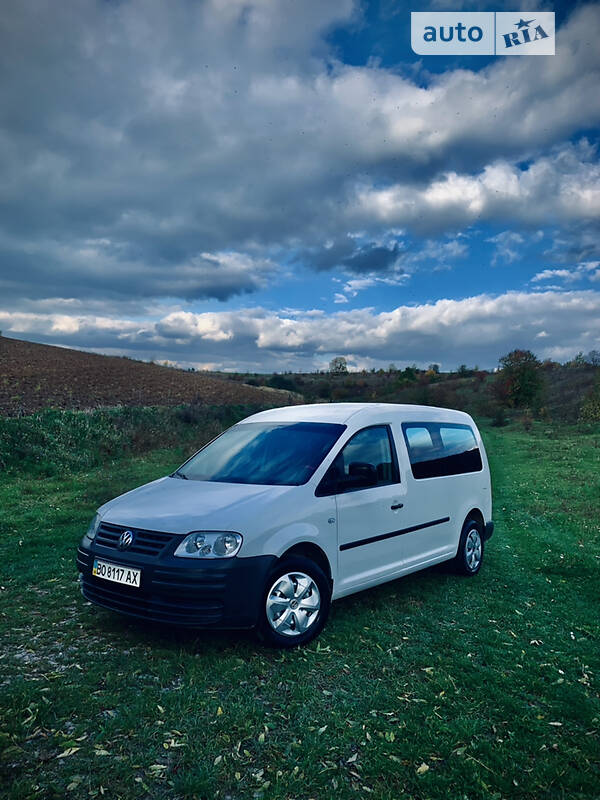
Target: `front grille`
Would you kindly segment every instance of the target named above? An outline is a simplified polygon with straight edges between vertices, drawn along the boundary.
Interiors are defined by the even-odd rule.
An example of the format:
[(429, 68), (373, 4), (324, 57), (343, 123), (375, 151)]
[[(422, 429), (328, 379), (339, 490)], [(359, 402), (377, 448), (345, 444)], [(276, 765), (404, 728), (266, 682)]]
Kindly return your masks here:
[(118, 549), (119, 538), (124, 531), (129, 530), (133, 533), (133, 542), (127, 549), (127, 553), (135, 553), (148, 556), (157, 556), (163, 552), (166, 546), (176, 538), (174, 534), (125, 527), (102, 522), (96, 535), (96, 544), (112, 549)]
[(181, 596), (172, 598), (165, 596), (143, 594), (131, 588), (115, 585), (82, 575), (82, 592), (86, 599), (112, 610), (153, 621), (195, 627), (218, 624), (223, 614), (223, 602), (215, 598), (195, 599), (191, 602), (182, 602)]

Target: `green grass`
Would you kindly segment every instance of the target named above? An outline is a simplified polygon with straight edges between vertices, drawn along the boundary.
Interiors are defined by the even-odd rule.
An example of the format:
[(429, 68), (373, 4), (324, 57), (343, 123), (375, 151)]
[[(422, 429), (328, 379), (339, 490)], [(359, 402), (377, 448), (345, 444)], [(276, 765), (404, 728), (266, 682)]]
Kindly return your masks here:
[(189, 404), (173, 407), (134, 407), (122, 406), (99, 408), (83, 411), (47, 409), (28, 416), (12, 418), (0, 417), (0, 469), (9, 473), (51, 476), (101, 465), (109, 458), (117, 458), (175, 444), (185, 444), (192, 453), (197, 448), (199, 435), (203, 440), (212, 438), (224, 428), (255, 412), (263, 410), (266, 406)]
[(8, 476), (0, 484), (0, 624), (3, 632), (0, 659), (0, 796), (12, 800), (19, 798), (291, 798), (591, 798), (600, 796), (599, 500), (600, 432), (535, 425), (531, 434), (511, 428), (485, 430), (494, 481), (496, 532), (488, 546), (484, 568), (475, 579), (458, 578), (443, 568), (432, 569), (336, 602), (322, 637), (305, 649), (285, 653), (261, 648), (250, 635), (217, 632), (194, 634), (135, 624), (85, 603), (79, 592), (74, 564), (75, 547), (96, 506), (118, 493), (169, 471), (183, 459), (184, 451), (162, 450), (114, 461), (92, 469), (48, 477)]

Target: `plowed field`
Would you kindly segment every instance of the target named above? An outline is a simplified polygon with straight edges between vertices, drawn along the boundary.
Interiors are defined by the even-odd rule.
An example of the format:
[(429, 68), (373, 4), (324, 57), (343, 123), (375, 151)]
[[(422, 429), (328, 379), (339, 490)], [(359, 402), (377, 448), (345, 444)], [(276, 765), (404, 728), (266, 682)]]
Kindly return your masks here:
[(288, 403), (288, 394), (249, 386), (228, 380), (137, 361), (0, 337), (0, 414), (6, 416), (29, 414), (46, 407), (78, 409), (120, 405), (133, 406), (160, 405), (177, 405), (185, 403), (228, 404), (276, 404), (279, 398), (282, 404)]

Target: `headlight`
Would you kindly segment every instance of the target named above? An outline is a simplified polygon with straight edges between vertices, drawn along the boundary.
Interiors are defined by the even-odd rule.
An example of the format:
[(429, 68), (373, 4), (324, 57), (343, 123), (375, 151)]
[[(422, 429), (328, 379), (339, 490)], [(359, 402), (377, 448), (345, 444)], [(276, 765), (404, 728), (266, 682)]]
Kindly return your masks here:
[(194, 558), (226, 558), (236, 556), (242, 544), (242, 535), (233, 532), (201, 531), (189, 534), (179, 545), (175, 551), (174, 555), (179, 557)]
[(93, 540), (95, 537), (101, 522), (101, 515), (98, 513), (96, 513), (91, 521), (85, 536), (91, 540)]

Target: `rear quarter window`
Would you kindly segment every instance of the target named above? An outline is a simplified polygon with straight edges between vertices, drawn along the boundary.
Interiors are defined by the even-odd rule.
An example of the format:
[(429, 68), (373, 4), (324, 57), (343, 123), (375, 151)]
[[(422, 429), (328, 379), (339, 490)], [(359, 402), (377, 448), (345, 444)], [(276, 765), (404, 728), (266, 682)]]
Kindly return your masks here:
[(408, 451), (413, 476), (418, 479), (456, 475), (481, 471), (483, 467), (480, 452), (474, 432), (469, 425), (450, 423), (422, 423), (403, 423), (402, 428)]

